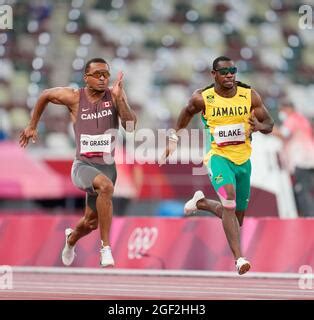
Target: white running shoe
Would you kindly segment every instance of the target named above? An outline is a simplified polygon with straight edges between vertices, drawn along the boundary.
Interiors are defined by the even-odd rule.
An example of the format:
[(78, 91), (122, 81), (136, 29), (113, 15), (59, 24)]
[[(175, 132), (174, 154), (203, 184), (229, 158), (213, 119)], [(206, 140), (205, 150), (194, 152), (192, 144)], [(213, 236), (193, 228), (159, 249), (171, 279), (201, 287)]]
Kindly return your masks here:
[(196, 203), (200, 200), (204, 198), (206, 198), (205, 197), (202, 191), (198, 190), (200, 191), (196, 191), (193, 197), (193, 198), (186, 202), (185, 206), (184, 207), (184, 213), (185, 215), (189, 215), (196, 211), (197, 209)]
[(64, 248), (62, 252), (62, 260), (63, 264), (67, 266), (71, 265), (76, 255), (74, 250), (75, 248), (75, 246), (70, 246), (67, 241), (69, 237), (73, 231), (73, 229), (69, 228), (68, 227), (65, 231), (65, 244)]
[(236, 260), (236, 268), (238, 272), (239, 275), (242, 275), (249, 271), (249, 270), (251, 267), (250, 262), (244, 258), (242, 257), (241, 257)]
[(113, 267), (115, 263), (114, 264), (114, 259), (113, 259), (110, 246), (104, 246), (106, 247), (102, 247), (100, 251), (101, 256), (100, 259), (100, 263), (101, 267), (107, 267), (111, 266)]

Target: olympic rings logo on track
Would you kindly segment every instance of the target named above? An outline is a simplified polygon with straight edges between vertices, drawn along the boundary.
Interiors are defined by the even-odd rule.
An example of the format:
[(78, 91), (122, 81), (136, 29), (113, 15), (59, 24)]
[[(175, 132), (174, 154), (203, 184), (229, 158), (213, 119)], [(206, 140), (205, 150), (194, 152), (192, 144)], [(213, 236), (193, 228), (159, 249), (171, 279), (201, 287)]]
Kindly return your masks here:
[(155, 243), (157, 239), (158, 235), (158, 229), (155, 227), (146, 227), (140, 228), (142, 227), (137, 227), (131, 234), (128, 241), (128, 258), (131, 259), (141, 259), (147, 252)]

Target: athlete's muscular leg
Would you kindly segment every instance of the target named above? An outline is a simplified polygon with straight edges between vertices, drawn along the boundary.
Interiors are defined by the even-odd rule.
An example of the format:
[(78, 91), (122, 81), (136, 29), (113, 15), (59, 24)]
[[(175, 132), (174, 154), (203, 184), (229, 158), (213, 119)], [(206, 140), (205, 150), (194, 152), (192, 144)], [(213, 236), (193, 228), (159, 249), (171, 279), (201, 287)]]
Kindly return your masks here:
[[(200, 200), (196, 203), (197, 209), (202, 210), (208, 211), (213, 213), (218, 217), (221, 219), (222, 219), (223, 208), (222, 204), (218, 201), (212, 200), (205, 198)], [(243, 224), (243, 223), (245, 212), (244, 210), (240, 211), (239, 210), (235, 212), (235, 213), (239, 223), (240, 228)]]
[(235, 198), (236, 200), (235, 187), (231, 184), (227, 184), (220, 188), (217, 192), (223, 206), (222, 218), (222, 222), (223, 226), (229, 245), (236, 260), (242, 256), (240, 244), (240, 229), (239, 222), (235, 213), (236, 205)]
[(68, 243), (70, 246), (74, 246), (79, 239), (88, 234), (92, 231), (98, 228), (98, 218), (97, 213), (93, 211), (90, 207), (86, 206), (85, 211), (85, 215), (80, 220), (71, 234), (68, 239)]
[[(234, 253), (239, 252), (241, 257), (240, 240), (240, 234), (239, 227), (241, 227), (243, 223), (245, 212), (245, 210), (241, 210), (234, 211), (235, 209), (229, 214), (236, 217), (236, 219), (233, 219), (238, 221), (238, 226), (235, 220), (232, 224), (235, 224), (235, 229), (238, 230), (239, 235), (235, 237), (238, 241), (229, 241), (230, 237), (234, 233), (231, 227), (231, 231), (229, 231), (228, 215), (230, 211), (229, 208), (225, 208), (227, 211), (227, 217), (225, 214), (225, 218), (223, 222), (224, 226), (225, 233), (227, 237), (231, 249), (237, 260), (238, 256)], [(223, 207), (221, 203), (217, 201), (204, 198), (200, 200), (196, 203), (197, 208), (201, 210), (209, 211), (213, 213), (218, 217), (222, 219), (223, 215)], [(238, 232), (236, 231), (235, 235)]]
[(114, 187), (112, 181), (103, 174), (98, 174), (95, 178), (93, 182), (94, 189), (98, 194), (96, 201), (96, 206), (98, 214), (98, 218), (100, 229), (100, 237), (103, 242), (103, 246), (107, 246), (111, 244), (109, 244), (109, 236), (112, 219), (112, 198)]
[(204, 198), (203, 198), (196, 203), (197, 209), (202, 210), (209, 211), (213, 213), (218, 217), (221, 219), (222, 219), (222, 217), (223, 207), (219, 201), (212, 200)]

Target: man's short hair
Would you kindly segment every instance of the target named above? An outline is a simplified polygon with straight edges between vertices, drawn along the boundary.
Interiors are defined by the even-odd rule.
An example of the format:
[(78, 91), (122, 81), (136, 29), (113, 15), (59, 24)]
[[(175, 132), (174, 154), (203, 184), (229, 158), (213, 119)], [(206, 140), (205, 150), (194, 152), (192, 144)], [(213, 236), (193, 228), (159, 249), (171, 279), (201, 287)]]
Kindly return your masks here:
[(109, 64), (102, 58), (93, 58), (86, 62), (84, 70), (85, 73), (87, 73), (91, 64), (94, 63), (103, 63), (108, 65), (109, 68)]
[(232, 61), (232, 59), (226, 56), (220, 56), (216, 58), (213, 62), (213, 70), (217, 70), (218, 66), (218, 63), (221, 61)]

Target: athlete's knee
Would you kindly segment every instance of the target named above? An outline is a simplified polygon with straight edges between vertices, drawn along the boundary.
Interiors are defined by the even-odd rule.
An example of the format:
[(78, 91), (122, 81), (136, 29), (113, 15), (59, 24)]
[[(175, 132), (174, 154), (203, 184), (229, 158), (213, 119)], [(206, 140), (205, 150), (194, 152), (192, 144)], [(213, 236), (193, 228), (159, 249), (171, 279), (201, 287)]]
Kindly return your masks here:
[(236, 202), (235, 200), (221, 199), (222, 206), (227, 209), (232, 210), (234, 210), (236, 207)]
[(236, 207), (236, 196), (234, 190), (229, 190), (227, 191), (224, 187), (220, 187), (217, 192), (221, 202), (222, 206), (227, 209), (235, 209)]
[(114, 189), (114, 187), (112, 181), (107, 177), (105, 175), (99, 174), (100, 175), (96, 176), (93, 182), (93, 185), (96, 192), (100, 195), (112, 196)]
[(103, 180), (99, 185), (98, 190), (98, 194), (103, 195), (109, 196), (111, 197), (114, 191), (114, 187), (112, 182), (111, 181), (107, 181)]

